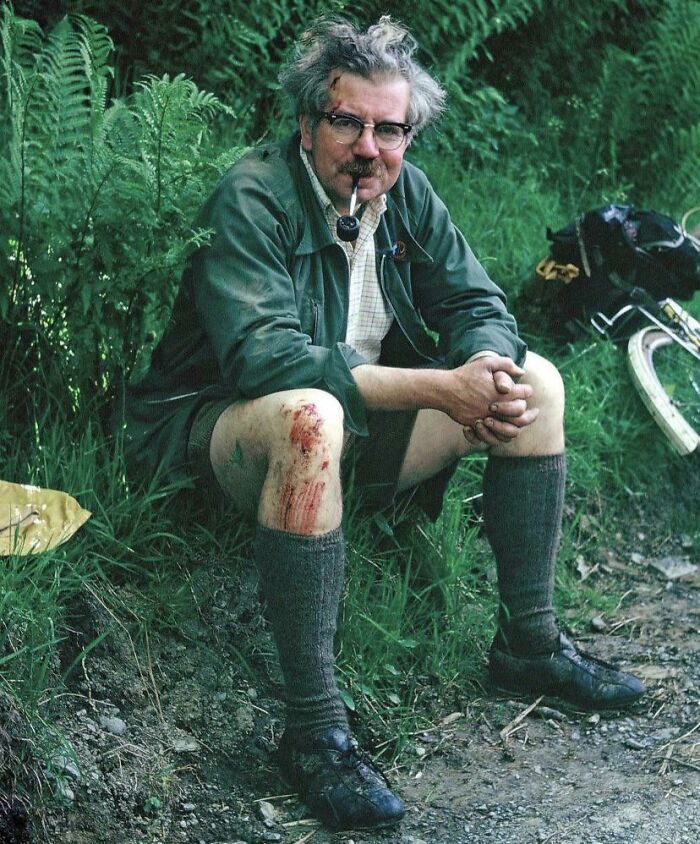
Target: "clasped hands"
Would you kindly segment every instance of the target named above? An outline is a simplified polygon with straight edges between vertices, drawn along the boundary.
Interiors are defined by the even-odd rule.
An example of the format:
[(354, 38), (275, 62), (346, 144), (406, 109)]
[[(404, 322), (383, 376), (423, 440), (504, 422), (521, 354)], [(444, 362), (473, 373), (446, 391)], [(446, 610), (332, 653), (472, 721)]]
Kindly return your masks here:
[(527, 401), (534, 393), (531, 385), (517, 382), (526, 373), (509, 358), (493, 354), (489, 354), (472, 360), (452, 371), (455, 381), (451, 407), (447, 411), (463, 428), (465, 439), (474, 446), (481, 445), (496, 446), (509, 442), (517, 437), (523, 429), (532, 424), (539, 414), (539, 408), (528, 407)]

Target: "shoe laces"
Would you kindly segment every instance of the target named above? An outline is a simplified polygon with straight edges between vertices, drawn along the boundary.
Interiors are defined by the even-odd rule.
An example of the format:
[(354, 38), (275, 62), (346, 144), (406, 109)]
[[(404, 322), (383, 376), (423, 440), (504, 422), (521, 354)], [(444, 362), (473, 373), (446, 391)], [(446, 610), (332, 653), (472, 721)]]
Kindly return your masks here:
[(605, 661), (584, 651), (576, 648), (578, 655), (588, 661), (600, 667), (616, 672), (620, 671), (619, 667), (616, 665)]
[(346, 748), (338, 753), (338, 759), (343, 766), (354, 770), (360, 778), (367, 780), (374, 776), (379, 776), (387, 786), (389, 786), (388, 779), (379, 765), (371, 757), (365, 750), (360, 747), (356, 739), (350, 739)]

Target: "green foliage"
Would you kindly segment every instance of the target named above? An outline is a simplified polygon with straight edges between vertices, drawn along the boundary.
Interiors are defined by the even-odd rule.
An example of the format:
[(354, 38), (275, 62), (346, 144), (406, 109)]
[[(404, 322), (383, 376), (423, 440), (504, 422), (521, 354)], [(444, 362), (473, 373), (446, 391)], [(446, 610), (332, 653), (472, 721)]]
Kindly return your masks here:
[(0, 288), (0, 339), (8, 352), (3, 361), (2, 384), (17, 383), (40, 370), (48, 391), (57, 391), (66, 405), (96, 394), (109, 394), (121, 377), (131, 371), (150, 334), (158, 331), (166, 318), (181, 266), (189, 252), (207, 233), (190, 228), (195, 213), (217, 175), (235, 158), (235, 150), (221, 156), (210, 143), (209, 128), (214, 117), (230, 112), (215, 96), (203, 92), (182, 75), (144, 78), (129, 98), (108, 103), (111, 42), (103, 26), (85, 17), (64, 18), (44, 37), (36, 25), (18, 18), (6, 7), (2, 18), (2, 77), (0, 81), (0, 120), (6, 140), (0, 162), (0, 272), (5, 282)]
[[(151, 72), (175, 74), (184, 73), (201, 87), (216, 93), (219, 99), (234, 110), (238, 118), (236, 140), (244, 138), (254, 142), (269, 132), (276, 134), (278, 121), (288, 122), (284, 106), (278, 98), (276, 78), (282, 60), (292, 42), (310, 22), (320, 15), (342, 11), (348, 0), (262, 0), (254, 3), (234, 2), (228, 0), (153, 0), (146, 5), (138, 0), (108, 0), (102, 3), (91, 0), (76, 0), (70, 4), (72, 9), (94, 17), (108, 28), (116, 44), (117, 89), (123, 93), (129, 91), (140, 75)], [(231, 130), (227, 127), (226, 134), (231, 137)]]
[(695, 202), (700, 184), (696, 165), (700, 155), (697, 128), (700, 124), (700, 105), (696, 94), (700, 80), (700, 65), (696, 57), (700, 26), (700, 4), (695, 0), (669, 0), (638, 30), (637, 37), (642, 46), (606, 44), (599, 52), (597, 64), (598, 74), (588, 91), (584, 90), (568, 100), (564, 118), (573, 130), (561, 138), (589, 171), (604, 168), (612, 179), (634, 182), (638, 190), (653, 190), (666, 197), (662, 207), (668, 208), (672, 203), (690, 204)]
[(700, 41), (700, 2), (696, 0), (678, 0), (667, 3), (640, 52), (642, 89), (640, 102), (644, 103), (644, 108), (639, 110), (635, 126), (637, 134), (631, 135), (628, 153), (631, 160), (641, 158), (644, 168), (642, 174), (646, 182), (660, 191), (666, 191), (670, 200), (683, 206), (697, 205), (700, 192), (700, 103), (697, 93), (700, 88), (700, 63), (697, 57), (697, 48)]
[(585, 190), (602, 179), (624, 193), (634, 184), (634, 201), (641, 205), (642, 195), (654, 193), (662, 198), (661, 210), (696, 204), (698, 191), (698, 90), (700, 67), (695, 54), (700, 34), (700, 3), (696, 0), (621, 0), (604, 4), (550, 0), (525, 26), (488, 42), (487, 47), (496, 61), (491, 64), (482, 59), (475, 69), (508, 100), (517, 104), (541, 144), (539, 156), (558, 180), (566, 176)]
[[(428, 4), (415, 1), (401, 2), (390, 0), (382, 6), (382, 13), (387, 13), (405, 23), (418, 37), (423, 56), (440, 70), (441, 78), (446, 85), (465, 85), (469, 63), (480, 54), (487, 53), (487, 40), (504, 32), (520, 29), (543, 5), (543, 0), (476, 0), (476, 2), (456, 3), (449, 0), (436, 0)], [(370, 3), (360, 5), (362, 19), (368, 22), (376, 20), (377, 14), (376, 4)]]

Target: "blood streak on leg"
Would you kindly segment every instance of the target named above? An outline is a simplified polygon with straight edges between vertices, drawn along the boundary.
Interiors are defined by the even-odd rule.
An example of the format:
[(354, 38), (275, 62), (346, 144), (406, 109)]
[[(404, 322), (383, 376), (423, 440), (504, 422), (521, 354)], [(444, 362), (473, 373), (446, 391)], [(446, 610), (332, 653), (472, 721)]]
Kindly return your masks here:
[(307, 403), (293, 413), (293, 422), (290, 434), (290, 442), (299, 449), (303, 455), (308, 455), (321, 441), (321, 428), (323, 421), (319, 415), (316, 405), (312, 403)]
[(324, 418), (315, 403), (309, 402), (302, 405), (292, 412), (292, 422), (289, 437), (293, 453), (292, 465), (288, 469), (280, 488), (279, 507), (279, 522), (283, 530), (304, 535), (312, 535), (315, 529), (322, 504), (323, 493), (326, 486), (325, 475), (318, 475), (328, 471), (330, 464), (323, 428)]
[(312, 534), (316, 521), (325, 485), (325, 481), (303, 481), (296, 484), (288, 480), (283, 485), (280, 500), (280, 520), (283, 530), (299, 534), (308, 535)]

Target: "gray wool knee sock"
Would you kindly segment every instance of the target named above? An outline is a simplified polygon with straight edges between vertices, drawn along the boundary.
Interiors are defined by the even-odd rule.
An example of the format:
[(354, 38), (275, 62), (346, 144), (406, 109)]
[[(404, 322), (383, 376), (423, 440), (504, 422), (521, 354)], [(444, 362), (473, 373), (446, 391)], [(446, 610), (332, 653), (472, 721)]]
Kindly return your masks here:
[(499, 616), (500, 643), (515, 653), (523, 654), (549, 651), (557, 644), (558, 629), (553, 610), (554, 567), (560, 538), (566, 468), (565, 454), (543, 456), (517, 457), (490, 456), (485, 472), (483, 491), (485, 531), (495, 556), (501, 605)]
[(258, 525), (253, 547), (254, 557), (260, 573), (262, 587), (285, 681), (287, 709), (287, 730), (299, 736), (307, 736), (332, 726), (347, 727), (347, 715), (335, 681), (334, 639), (340, 598), (344, 579), (345, 550), (342, 529), (338, 528), (321, 536), (304, 536), (271, 529)]

